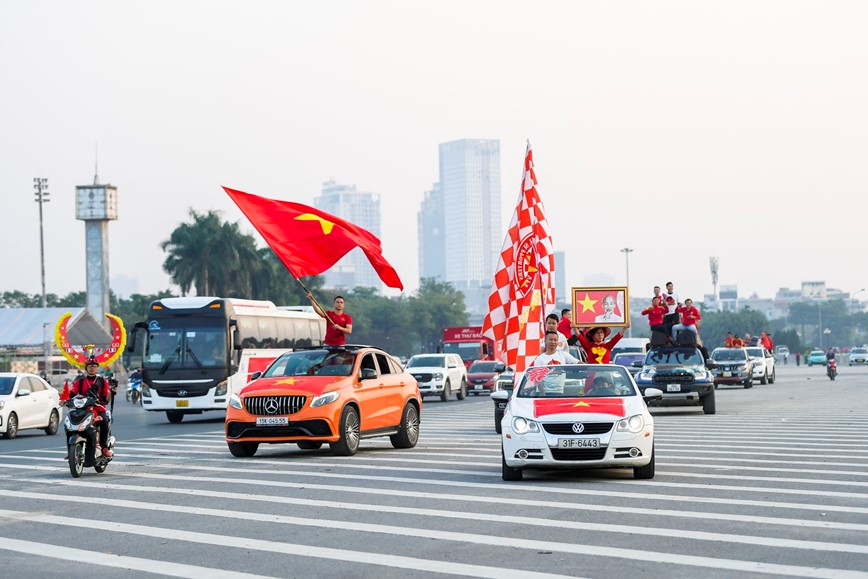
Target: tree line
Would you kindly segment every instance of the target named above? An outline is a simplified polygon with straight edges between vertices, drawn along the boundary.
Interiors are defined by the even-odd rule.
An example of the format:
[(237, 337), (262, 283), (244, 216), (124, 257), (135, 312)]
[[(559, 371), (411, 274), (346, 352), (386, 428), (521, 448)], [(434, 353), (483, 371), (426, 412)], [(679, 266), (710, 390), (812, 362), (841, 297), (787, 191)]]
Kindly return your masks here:
[[(180, 224), (159, 247), (164, 253), (163, 269), (184, 296), (195, 290), (196, 295), (268, 300), (278, 305), (310, 305), (304, 291), (269, 247), (259, 247), (254, 236), (240, 232), (239, 224), (224, 221), (215, 209), (202, 213), (189, 209), (190, 221)], [(308, 276), (301, 280), (325, 309), (330, 309), (334, 296), (340, 293), (347, 301), (347, 312), (353, 317), (353, 331), (349, 342), (379, 346), (392, 354), (408, 356), (416, 353), (437, 351), (443, 327), (468, 325), (463, 294), (448, 283), (431, 278), (422, 279), (418, 290), (411, 295), (391, 298), (378, 295), (374, 288), (359, 287), (341, 291), (324, 288), (324, 276)], [(844, 300), (832, 300), (825, 302), (799, 302), (790, 304), (788, 316), (770, 321), (760, 312), (747, 309), (737, 312), (704, 311), (700, 331), (704, 342), (709, 349), (723, 344), (726, 333), (758, 335), (762, 330), (772, 335), (776, 345), (785, 345), (793, 352), (819, 347), (822, 333), (822, 344), (842, 346), (866, 342), (862, 328), (868, 328), (868, 314), (861, 312), (851, 315)], [(110, 311), (122, 319), (127, 328), (144, 319), (151, 301), (178, 295), (167, 289), (154, 294), (134, 294), (125, 299), (110, 293)], [(18, 291), (0, 293), (0, 307), (41, 307), (41, 294), (28, 294)], [(85, 291), (80, 291), (61, 296), (47, 293), (46, 302), (49, 307), (82, 307), (86, 302)], [(632, 315), (633, 334), (638, 337), (648, 336), (647, 318)]]

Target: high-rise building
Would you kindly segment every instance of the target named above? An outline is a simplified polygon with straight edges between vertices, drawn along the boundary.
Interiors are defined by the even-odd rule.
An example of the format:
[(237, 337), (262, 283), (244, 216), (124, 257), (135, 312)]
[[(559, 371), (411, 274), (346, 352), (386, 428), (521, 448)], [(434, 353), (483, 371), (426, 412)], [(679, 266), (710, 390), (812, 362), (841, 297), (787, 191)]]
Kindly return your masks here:
[(434, 183), (431, 190), (425, 193), (418, 216), (417, 226), (419, 249), (419, 278), (436, 278), (440, 281), (446, 280), (446, 264), (444, 238), (444, 205), (439, 183)]
[[(377, 237), (381, 236), (380, 200), (378, 195), (357, 190), (355, 185), (351, 186), (339, 184), (333, 180), (324, 182), (320, 195), (313, 200), (315, 207), (344, 219), (369, 231)], [(382, 283), (365, 255), (359, 248), (354, 248), (324, 274), (326, 287), (352, 289), (356, 287), (372, 287), (379, 291), (382, 289)]]
[(567, 287), (566, 282), (565, 259), (565, 251), (554, 251), (555, 273), (556, 303), (567, 307), (571, 307), (571, 301), (570, 288)]
[[(426, 194), (419, 216), (420, 261), (420, 275), (425, 278), (437, 275), (442, 267), (442, 280), (450, 283), (465, 295), (465, 303), (472, 320), (480, 320), (487, 311), (487, 300), (503, 238), (501, 207), (499, 140), (464, 139), (439, 144), (439, 184)], [(443, 256), (442, 264), (433, 256)]]

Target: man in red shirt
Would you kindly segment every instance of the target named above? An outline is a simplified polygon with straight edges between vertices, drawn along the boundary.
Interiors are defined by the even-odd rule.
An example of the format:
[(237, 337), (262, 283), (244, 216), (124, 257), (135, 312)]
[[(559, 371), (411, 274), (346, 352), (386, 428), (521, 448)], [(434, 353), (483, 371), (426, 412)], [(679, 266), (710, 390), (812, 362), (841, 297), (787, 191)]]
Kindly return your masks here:
[[(113, 392), (106, 379), (96, 373), (100, 364), (91, 356), (86, 359), (86, 374), (75, 379), (70, 390), (70, 398), (80, 395), (85, 396), (90, 395), (97, 399), (98, 403), (104, 406), (110, 403)], [(99, 433), (99, 440), (103, 456), (112, 458), (113, 452), (108, 448), (109, 422), (105, 410), (97, 411), (102, 420), (98, 423)]]
[(663, 322), (664, 317), (668, 312), (668, 308), (660, 304), (660, 298), (656, 296), (652, 298), (652, 305), (642, 310), (641, 314), (648, 316), (651, 331), (656, 331), (665, 332), (665, 326)]
[(682, 322), (672, 327), (672, 339), (676, 340), (678, 331), (685, 330), (693, 331), (698, 341), (699, 335), (698, 327), (701, 316), (697, 308), (694, 307), (692, 299), (685, 299), (684, 306), (676, 308), (676, 312), (681, 314)]
[(568, 340), (573, 336), (571, 314), (571, 310), (567, 308), (561, 310), (561, 318), (558, 324), (557, 330)]
[(327, 321), (324, 345), (329, 346), (340, 346), (346, 344), (346, 335), (352, 334), (352, 317), (344, 312), (345, 300), (343, 296), (336, 296), (333, 301), (334, 307), (334, 311), (325, 311), (314, 299), (309, 291), (307, 295), (316, 312)]

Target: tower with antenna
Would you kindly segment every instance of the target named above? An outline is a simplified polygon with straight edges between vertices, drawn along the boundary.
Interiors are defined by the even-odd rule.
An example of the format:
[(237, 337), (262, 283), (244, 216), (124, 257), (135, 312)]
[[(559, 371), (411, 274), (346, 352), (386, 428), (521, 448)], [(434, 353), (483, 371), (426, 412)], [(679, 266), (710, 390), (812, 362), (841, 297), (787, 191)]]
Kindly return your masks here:
[(716, 255), (709, 258), (710, 269), (712, 278), (714, 302), (716, 311), (721, 311), (720, 304), (720, 297), (718, 287), (718, 275), (719, 259)]
[(106, 315), (110, 309), (108, 221), (118, 219), (117, 188), (109, 184), (99, 184), (97, 161), (95, 159), (95, 172), (93, 185), (76, 186), (76, 218), (85, 222), (86, 262), (86, 309), (109, 330)]

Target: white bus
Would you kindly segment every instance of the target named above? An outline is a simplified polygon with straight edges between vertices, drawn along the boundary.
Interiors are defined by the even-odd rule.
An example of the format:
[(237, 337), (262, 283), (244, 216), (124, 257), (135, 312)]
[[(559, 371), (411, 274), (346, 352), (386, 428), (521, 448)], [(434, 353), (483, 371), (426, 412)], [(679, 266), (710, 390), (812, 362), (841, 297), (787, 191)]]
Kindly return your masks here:
[(165, 412), (170, 423), (181, 423), (185, 414), (198, 414), (210, 410), (225, 410), (232, 394), (237, 393), (246, 385), (254, 372), (263, 370), (276, 358), (284, 352), (301, 347), (322, 345), (325, 334), (325, 320), (315, 313), (276, 307), (273, 302), (211, 297), (182, 297), (157, 300), (150, 304), (146, 321), (136, 323), (130, 336), (129, 347), (132, 352), (142, 356), (142, 402), (144, 410)]

